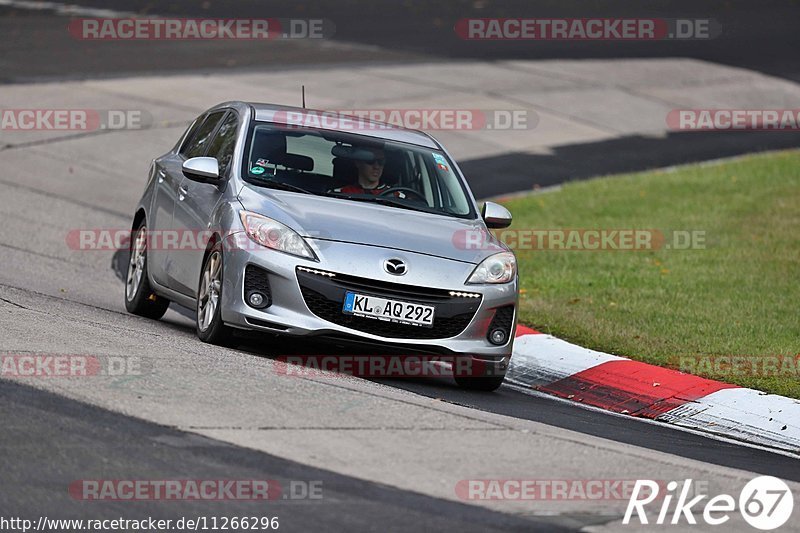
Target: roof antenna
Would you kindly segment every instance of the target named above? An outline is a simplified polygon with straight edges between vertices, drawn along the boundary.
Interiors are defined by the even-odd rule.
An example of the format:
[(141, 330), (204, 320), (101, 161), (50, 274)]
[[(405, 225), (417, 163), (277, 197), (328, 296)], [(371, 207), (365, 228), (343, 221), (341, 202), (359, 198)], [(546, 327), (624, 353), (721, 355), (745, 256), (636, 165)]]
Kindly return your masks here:
[(302, 101), (302, 106), (304, 110), (306, 108), (305, 97), (305, 86), (303, 85), (301, 85)]

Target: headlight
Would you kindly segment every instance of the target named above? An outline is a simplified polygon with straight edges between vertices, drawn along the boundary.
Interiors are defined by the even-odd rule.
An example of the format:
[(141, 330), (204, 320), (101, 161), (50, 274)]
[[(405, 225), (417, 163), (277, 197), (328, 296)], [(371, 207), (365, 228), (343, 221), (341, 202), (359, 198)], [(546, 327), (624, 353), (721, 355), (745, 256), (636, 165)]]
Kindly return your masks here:
[(253, 241), (263, 246), (289, 254), (314, 260), (318, 260), (314, 253), (302, 237), (289, 227), (268, 217), (256, 213), (245, 211), (240, 211), (240, 217), (247, 234)]
[(480, 263), (473, 272), (467, 281), (468, 284), (505, 283), (512, 281), (516, 275), (516, 262), (514, 254), (510, 252), (501, 252), (493, 255), (487, 258)]

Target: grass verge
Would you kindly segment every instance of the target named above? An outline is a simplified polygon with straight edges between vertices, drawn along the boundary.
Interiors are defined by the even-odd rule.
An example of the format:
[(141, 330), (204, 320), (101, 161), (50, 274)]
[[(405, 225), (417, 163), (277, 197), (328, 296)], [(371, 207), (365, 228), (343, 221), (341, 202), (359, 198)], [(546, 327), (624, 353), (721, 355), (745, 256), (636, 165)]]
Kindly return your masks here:
[[(521, 283), (520, 322), (588, 348), (800, 399), (800, 149), (750, 156), (735, 160), (618, 176), (567, 184), (561, 189), (503, 201), (515, 216), (512, 228), (498, 232), (517, 252)], [(652, 246), (637, 250), (581, 250), (595, 241), (592, 234), (580, 230), (627, 230), (653, 230)], [(694, 234), (693, 245), (685, 249), (687, 239)], [(565, 249), (554, 249), (563, 237)], [(532, 230), (556, 230), (536, 234)]]

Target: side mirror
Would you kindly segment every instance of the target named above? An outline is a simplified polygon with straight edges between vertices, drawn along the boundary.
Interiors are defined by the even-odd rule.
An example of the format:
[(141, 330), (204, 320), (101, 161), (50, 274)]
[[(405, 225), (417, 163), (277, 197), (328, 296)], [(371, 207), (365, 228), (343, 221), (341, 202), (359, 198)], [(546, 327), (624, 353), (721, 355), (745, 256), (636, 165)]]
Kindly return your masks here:
[(203, 183), (216, 183), (220, 180), (219, 173), (219, 164), (215, 157), (195, 157), (185, 161), (182, 166), (182, 171), (185, 177), (191, 180)]
[(495, 203), (486, 201), (484, 204), (482, 210), (482, 217), (488, 229), (498, 229), (505, 228), (511, 225), (512, 221), (512, 214), (504, 207)]

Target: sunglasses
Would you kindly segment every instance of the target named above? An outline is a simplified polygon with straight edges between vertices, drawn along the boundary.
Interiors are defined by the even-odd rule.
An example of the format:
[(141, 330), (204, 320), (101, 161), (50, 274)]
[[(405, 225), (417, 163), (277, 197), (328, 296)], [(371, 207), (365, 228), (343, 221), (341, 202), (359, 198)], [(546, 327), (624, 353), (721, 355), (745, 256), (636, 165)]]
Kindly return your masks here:
[(376, 164), (380, 166), (384, 166), (385, 164), (385, 158), (378, 158), (371, 161), (367, 162), (368, 165), (374, 165)]

